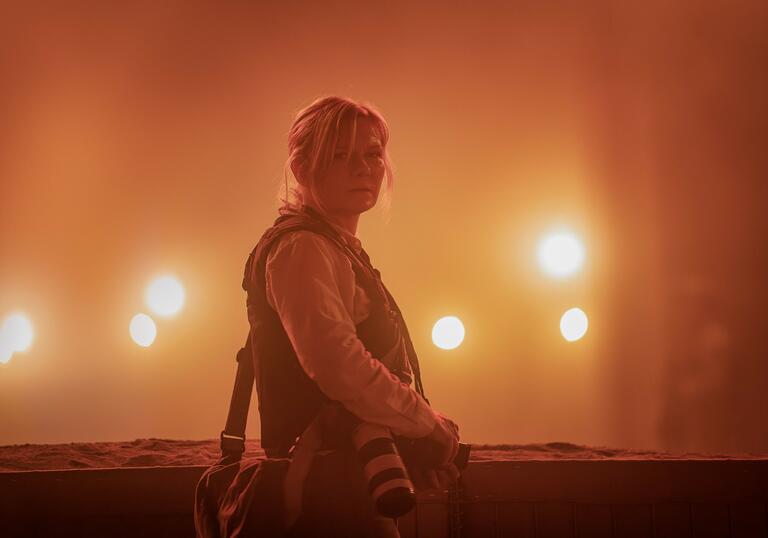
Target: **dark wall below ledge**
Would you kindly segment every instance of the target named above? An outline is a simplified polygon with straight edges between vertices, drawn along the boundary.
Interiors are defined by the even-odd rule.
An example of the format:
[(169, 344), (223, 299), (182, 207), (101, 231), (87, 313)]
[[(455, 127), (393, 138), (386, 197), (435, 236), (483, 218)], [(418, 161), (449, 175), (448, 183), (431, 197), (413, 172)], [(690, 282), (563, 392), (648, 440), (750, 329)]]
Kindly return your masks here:
[[(661, 536), (768, 536), (768, 460), (564, 461), (499, 461), (471, 462), (462, 478), (461, 503), (451, 504), (447, 492), (420, 493), (418, 507), (399, 522), (402, 538), (449, 536), (451, 521), (461, 523), (463, 537), (514, 536), (540, 537)], [(111, 536), (189, 537), (194, 535), (192, 515), (194, 488), (205, 466), (14, 472), (0, 474), (0, 537)]]

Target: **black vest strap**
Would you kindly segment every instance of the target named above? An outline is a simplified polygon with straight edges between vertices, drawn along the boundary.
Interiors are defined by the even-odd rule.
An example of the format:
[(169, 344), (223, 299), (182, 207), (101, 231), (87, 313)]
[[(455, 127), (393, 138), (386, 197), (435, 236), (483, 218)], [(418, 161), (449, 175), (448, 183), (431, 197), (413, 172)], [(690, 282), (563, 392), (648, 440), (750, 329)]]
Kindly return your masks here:
[(421, 379), (419, 361), (404, 319), (402, 314), (394, 298), (383, 284), (381, 280), (380, 272), (373, 267), (367, 254), (363, 248), (359, 256), (351, 249), (347, 248), (350, 254), (356, 258), (370, 271), (375, 274), (375, 278), (381, 290), (386, 297), (390, 307), (397, 316), (399, 325), (402, 329), (406, 347), (408, 361), (414, 376), (415, 386), (416, 390), (425, 400), (429, 405), (429, 401), (426, 397)]

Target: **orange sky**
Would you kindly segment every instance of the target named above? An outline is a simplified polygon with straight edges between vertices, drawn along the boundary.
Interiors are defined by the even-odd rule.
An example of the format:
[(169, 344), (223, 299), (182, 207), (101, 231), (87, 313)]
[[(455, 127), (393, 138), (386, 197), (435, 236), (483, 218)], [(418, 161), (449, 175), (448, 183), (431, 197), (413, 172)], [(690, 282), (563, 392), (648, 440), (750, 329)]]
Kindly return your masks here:
[[(270, 9), (242, 1), (222, 5), (147, 2), (70, 8), (2, 8), (0, 74), (0, 316), (24, 309), (35, 323), (35, 345), (0, 368), (0, 443), (124, 440), (140, 437), (212, 438), (223, 428), (235, 369), (234, 355), (248, 331), (240, 277), (249, 251), (276, 215), (276, 197), (292, 115), (318, 95), (336, 93), (373, 102), (390, 122), (396, 193), (388, 225), (377, 210), (363, 217), (358, 234), (404, 312), (421, 359), (425, 388), (435, 408), (454, 418), (467, 442), (569, 442), (640, 447), (768, 448), (768, 431), (747, 434), (750, 411), (768, 403), (764, 384), (738, 385), (766, 373), (764, 326), (755, 321), (765, 297), (766, 158), (764, 148), (768, 8), (758, 2), (669, 8), (665, 3), (534, 3), (428, 4), (282, 3)], [(180, 277), (188, 293), (184, 311), (173, 321), (158, 320), (158, 339), (148, 350), (133, 345), (126, 329), (131, 316), (145, 308), (142, 290), (153, 276), (169, 271)], [(555, 225), (568, 225), (585, 240), (588, 261), (578, 277), (554, 283), (538, 273), (533, 252), (538, 238)], [(468, 336), (458, 351), (440, 351), (429, 342), (432, 323), (446, 314), (462, 317)], [(591, 328), (585, 339), (569, 345), (558, 335), (558, 317), (573, 305), (587, 310)], [(697, 425), (713, 406), (747, 421), (732, 431), (723, 426), (710, 436)], [(718, 360), (729, 365), (710, 391), (707, 365)], [(725, 351), (710, 345), (712, 331), (725, 331)], [(677, 419), (690, 429), (681, 440), (668, 432)], [(247, 435), (258, 437), (258, 417), (254, 404)], [(690, 419), (674, 418), (681, 404)]]

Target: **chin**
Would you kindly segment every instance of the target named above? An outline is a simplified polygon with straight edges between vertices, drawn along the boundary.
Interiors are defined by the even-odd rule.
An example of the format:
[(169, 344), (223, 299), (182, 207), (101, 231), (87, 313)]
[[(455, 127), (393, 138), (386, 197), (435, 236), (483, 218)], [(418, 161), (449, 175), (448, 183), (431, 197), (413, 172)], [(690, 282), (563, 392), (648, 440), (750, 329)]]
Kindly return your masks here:
[(374, 200), (370, 202), (364, 202), (352, 204), (347, 207), (350, 213), (360, 214), (367, 211), (371, 209), (376, 205), (377, 201)]
[(369, 204), (365, 204), (361, 209), (361, 212), (364, 212), (374, 208), (376, 205), (377, 201), (373, 201), (373, 202)]

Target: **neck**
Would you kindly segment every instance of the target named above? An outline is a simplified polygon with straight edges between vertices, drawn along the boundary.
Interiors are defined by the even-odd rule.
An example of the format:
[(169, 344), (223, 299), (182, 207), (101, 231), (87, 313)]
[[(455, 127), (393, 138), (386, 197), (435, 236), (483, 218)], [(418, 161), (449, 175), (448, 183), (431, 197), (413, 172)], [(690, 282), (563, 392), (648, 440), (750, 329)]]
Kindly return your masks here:
[(356, 232), (359, 219), (359, 215), (328, 215), (328, 219), (340, 227), (347, 231), (353, 235), (356, 235)]
[[(327, 220), (347, 231), (355, 236), (360, 215), (358, 214), (340, 214), (328, 213), (324, 215)], [(316, 212), (323, 215), (313, 204), (306, 204)]]

